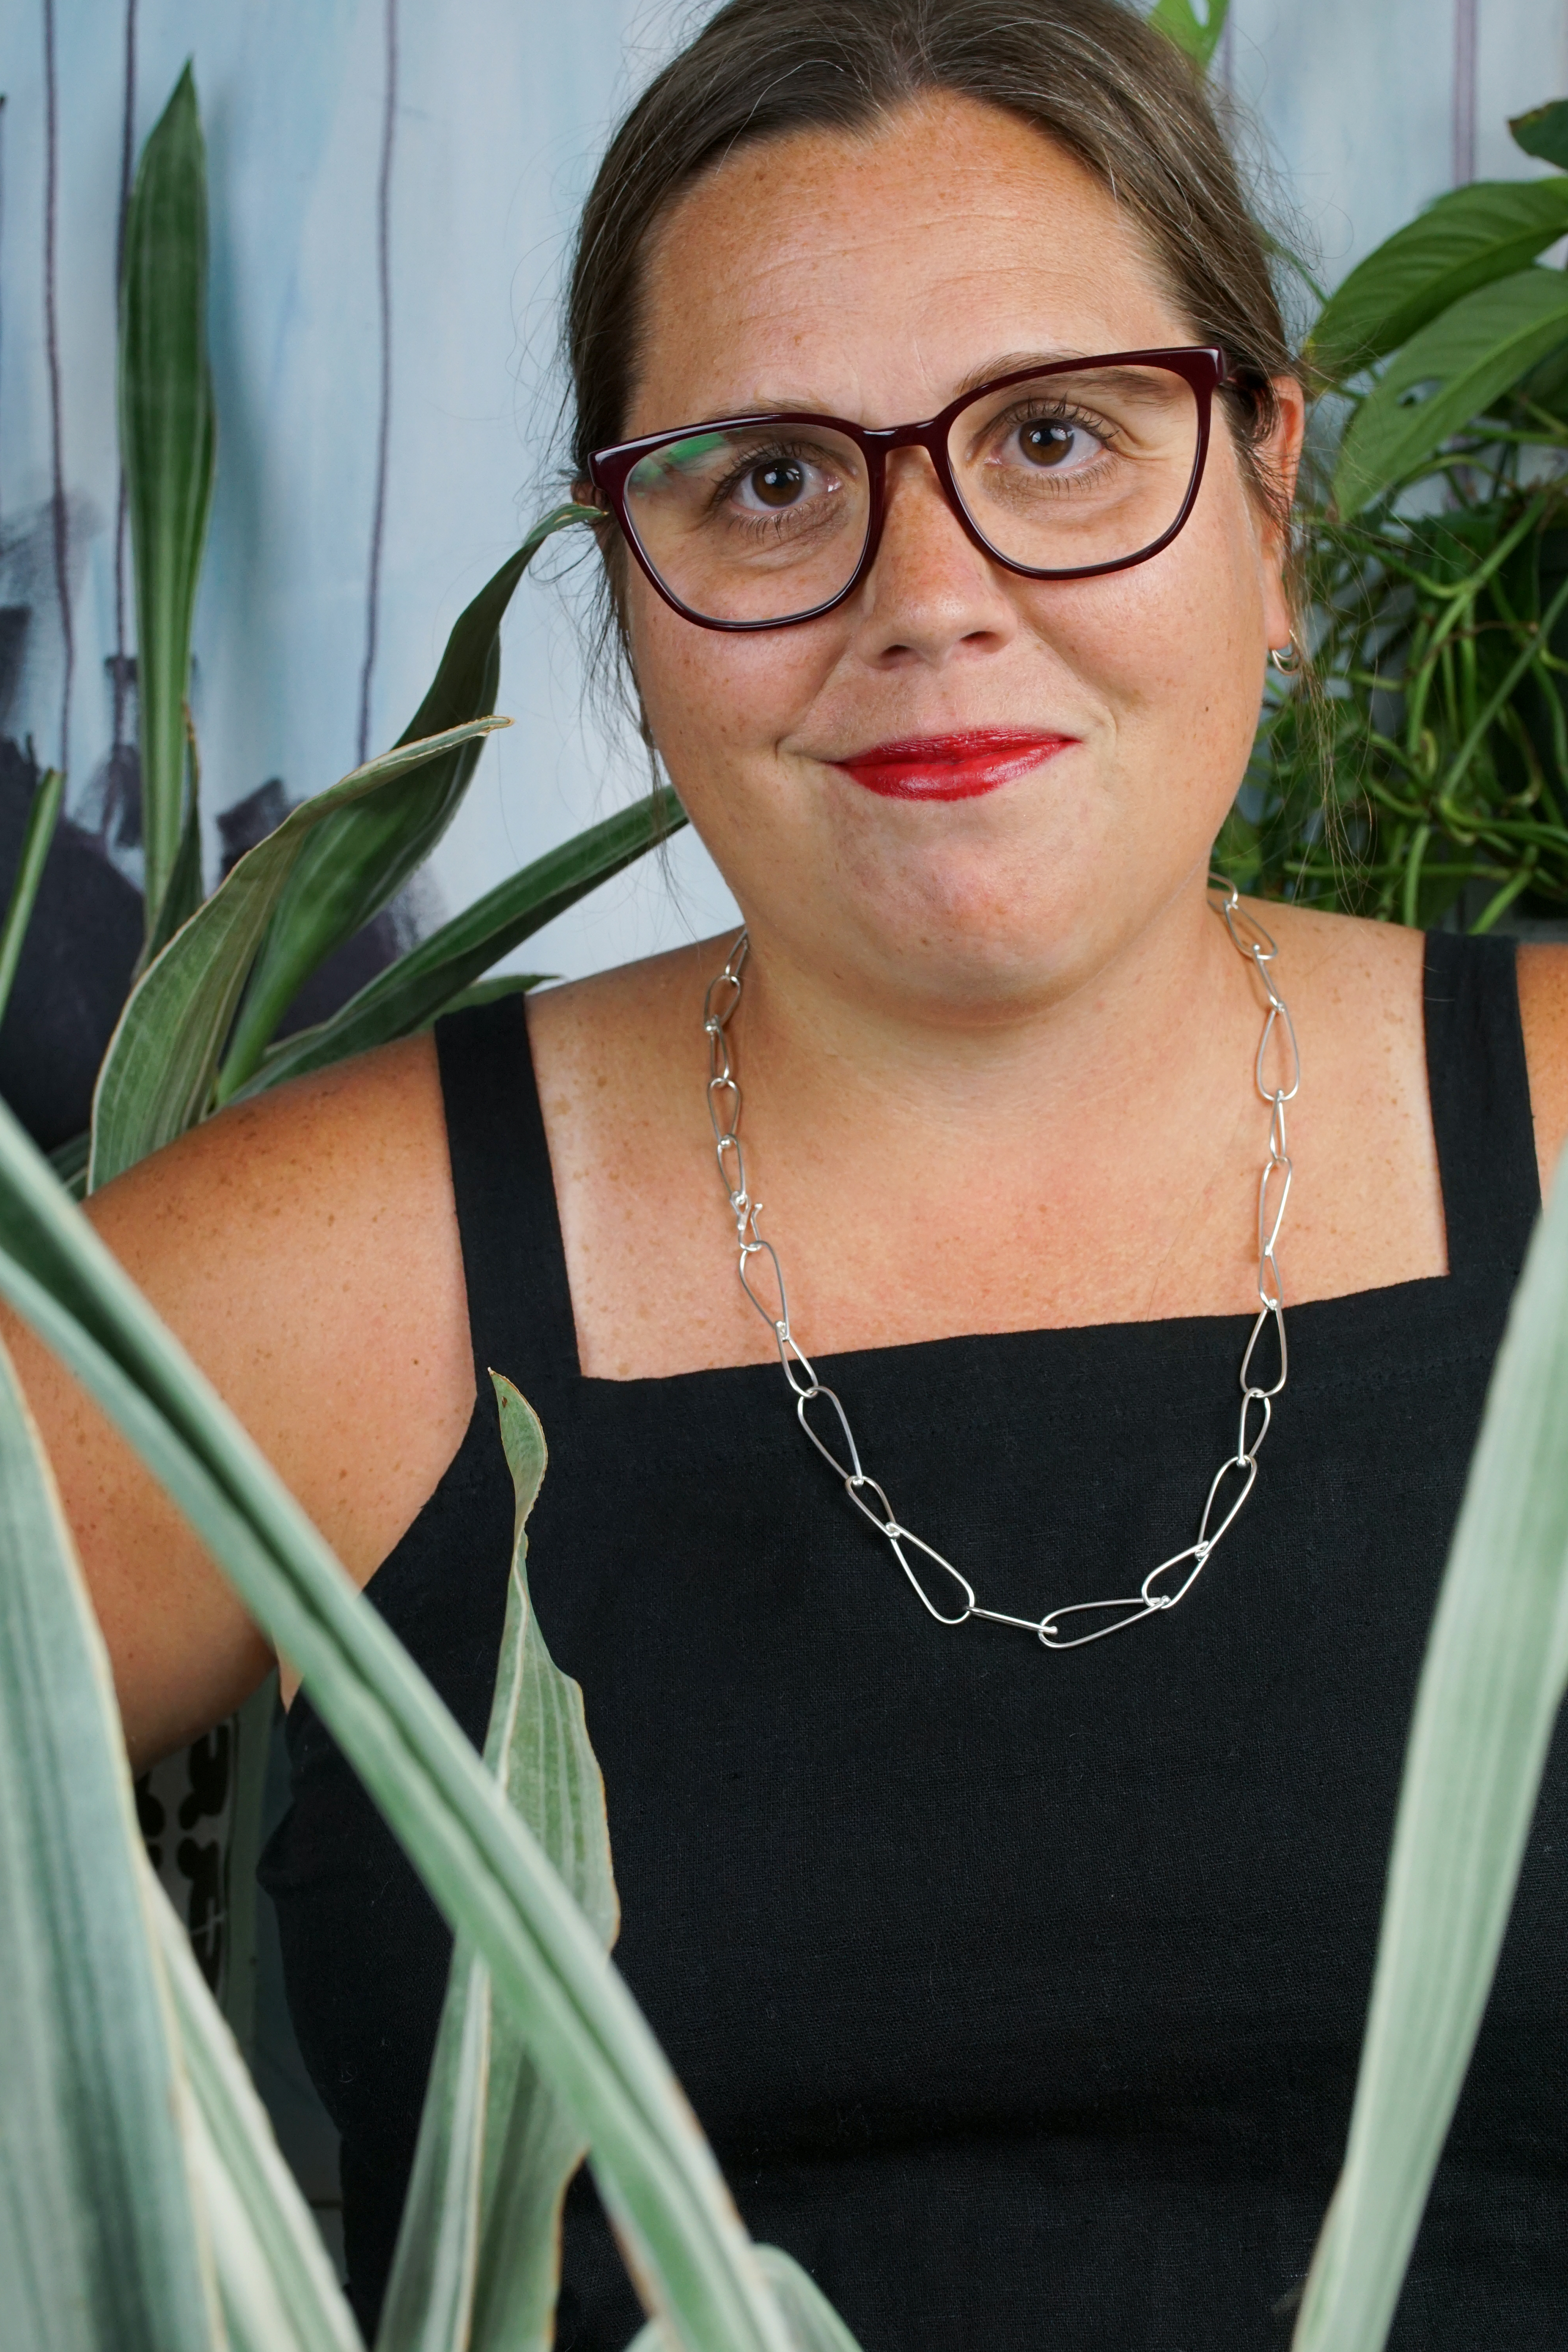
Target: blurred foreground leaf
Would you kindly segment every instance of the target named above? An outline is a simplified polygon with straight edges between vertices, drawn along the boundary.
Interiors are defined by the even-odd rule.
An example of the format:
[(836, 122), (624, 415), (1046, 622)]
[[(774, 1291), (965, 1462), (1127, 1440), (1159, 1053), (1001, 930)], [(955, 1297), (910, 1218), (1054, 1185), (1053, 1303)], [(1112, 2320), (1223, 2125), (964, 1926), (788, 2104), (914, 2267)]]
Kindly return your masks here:
[(131, 1786), (107, 1658), (82, 1586), (64, 1515), (9, 1363), (0, 1349), (0, 1982), (5, 1988), (5, 2032), (0, 2036), (0, 2336), (26, 2352), (219, 2352), (213, 2278), (186, 2174), (180, 2126), (181, 2089), (148, 1928)]
[(1532, 1243), (1493, 1376), (1422, 1674), (1403, 1781), (1373, 1992), (1343, 2170), (1313, 2260), (1293, 2352), (1382, 2352), (1430, 2185), (1474, 2045), (1509, 1916), (1545, 1759), (1568, 1675), (1568, 1183), (1561, 1169), (1550, 1205)]

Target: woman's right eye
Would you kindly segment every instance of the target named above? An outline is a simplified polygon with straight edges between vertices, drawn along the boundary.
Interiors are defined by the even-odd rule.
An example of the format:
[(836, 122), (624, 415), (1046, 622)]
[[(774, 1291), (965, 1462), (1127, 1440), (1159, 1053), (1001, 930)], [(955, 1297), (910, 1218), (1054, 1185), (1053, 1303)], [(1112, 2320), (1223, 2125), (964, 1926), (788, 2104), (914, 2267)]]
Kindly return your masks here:
[(745, 460), (732, 478), (728, 497), (745, 513), (755, 515), (786, 513), (808, 501), (831, 492), (838, 485), (832, 469), (801, 453), (771, 452)]

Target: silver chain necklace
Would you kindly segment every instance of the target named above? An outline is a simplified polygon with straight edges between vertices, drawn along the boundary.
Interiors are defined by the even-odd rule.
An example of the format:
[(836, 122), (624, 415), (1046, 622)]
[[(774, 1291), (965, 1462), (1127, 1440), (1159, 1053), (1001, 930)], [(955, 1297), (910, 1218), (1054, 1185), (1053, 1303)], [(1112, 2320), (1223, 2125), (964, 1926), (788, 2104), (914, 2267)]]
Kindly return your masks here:
[[(776, 1249), (758, 1231), (759, 1204), (749, 1196), (738, 1130), (743, 1100), (729, 1053), (728, 1029), (740, 1001), (749, 939), (743, 929), (706, 994), (704, 1026), (711, 1055), (707, 1096), (720, 1174), (737, 1228), (739, 1279), (748, 1299), (773, 1333), (802, 1432), (841, 1480), (853, 1505), (885, 1539), (923, 1606), (938, 1623), (954, 1627), (974, 1618), (1030, 1632), (1049, 1650), (1074, 1649), (1168, 1611), (1186, 1595), (1249, 1497), (1257, 1476), (1258, 1453), (1270, 1425), (1273, 1401), (1285, 1389), (1288, 1369), (1282, 1293), (1275, 1253), (1291, 1182), (1284, 1110), (1300, 1090), (1300, 1059), (1291, 1016), (1269, 970), (1278, 951), (1273, 938), (1240, 908), (1235, 888), (1218, 882), (1225, 896), (1218, 910), (1236, 950), (1257, 970), (1268, 1004), (1253, 1069), (1257, 1092), (1270, 1110), (1269, 1150), (1258, 1192), (1259, 1306), (1239, 1369), (1241, 1401), (1236, 1453), (1220, 1465), (1208, 1488), (1195, 1541), (1154, 1566), (1132, 1597), (1064, 1604), (1033, 1621), (983, 1608), (959, 1569), (899, 1521), (883, 1487), (863, 1469), (849, 1419), (836, 1391), (821, 1381), (792, 1332), (782, 1269)], [(1270, 1321), (1278, 1340), (1278, 1377), (1267, 1387), (1253, 1377), (1253, 1357)], [(1271, 1088), (1265, 1082), (1265, 1062), (1278, 1032), (1291, 1083)], [(932, 1565), (926, 1573), (948, 1610), (937, 1605), (909, 1556), (910, 1546)], [(831, 1410), (827, 1443), (808, 1416), (813, 1403)], [(1062, 1632), (1063, 1620), (1109, 1618), (1084, 1630)], [(754, 1273), (777, 1287), (776, 1304), (756, 1287)], [(849, 1466), (833, 1449), (841, 1438)]]

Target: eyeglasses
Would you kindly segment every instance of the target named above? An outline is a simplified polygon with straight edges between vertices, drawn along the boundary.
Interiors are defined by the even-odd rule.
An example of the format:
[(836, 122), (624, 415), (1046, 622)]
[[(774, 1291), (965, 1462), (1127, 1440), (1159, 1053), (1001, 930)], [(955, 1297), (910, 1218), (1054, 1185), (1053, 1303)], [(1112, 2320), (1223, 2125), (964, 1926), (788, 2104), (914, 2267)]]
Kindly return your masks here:
[(884, 522), (887, 456), (905, 446), (925, 448), (950, 509), (975, 546), (1011, 572), (1034, 580), (1081, 579), (1131, 567), (1160, 552), (1184, 527), (1197, 495), (1208, 447), (1213, 392), (1232, 382), (1220, 350), (1202, 347), (1113, 353), (1016, 371), (965, 394), (927, 422), (873, 429), (831, 415), (789, 412), (707, 420), (599, 450), (590, 457), (591, 477), (653, 588), (681, 615), (705, 628), (754, 631), (816, 619), (850, 596), (874, 562)]

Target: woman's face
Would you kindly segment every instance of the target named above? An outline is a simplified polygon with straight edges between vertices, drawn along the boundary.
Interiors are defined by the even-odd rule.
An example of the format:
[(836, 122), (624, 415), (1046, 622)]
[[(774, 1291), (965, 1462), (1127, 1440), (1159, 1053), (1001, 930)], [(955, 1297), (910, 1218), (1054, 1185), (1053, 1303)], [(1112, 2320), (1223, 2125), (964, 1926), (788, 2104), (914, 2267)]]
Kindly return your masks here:
[[(1130, 570), (1077, 582), (1030, 582), (991, 562), (963, 533), (922, 450), (890, 459), (885, 528), (873, 568), (849, 602), (814, 622), (744, 635), (702, 630), (669, 609), (629, 562), (625, 584), (633, 666), (653, 735), (689, 814), (731, 886), (758, 942), (841, 982), (972, 1016), (1081, 986), (1200, 877), (1254, 736), (1267, 650), (1289, 635), (1278, 540), (1249, 495), (1218, 404), (1204, 485), (1186, 527), (1160, 554)], [(794, 407), (882, 426), (933, 415), (966, 387), (1046, 355), (1097, 354), (1195, 341), (1135, 226), (1082, 168), (1019, 120), (972, 101), (944, 97), (904, 110), (868, 135), (806, 134), (744, 149), (679, 200), (649, 255), (641, 358), (626, 437), (718, 415)], [(843, 763), (877, 746), (1003, 729), (1060, 742), (1038, 765), (970, 798), (893, 798), (857, 781)], [(1293, 462), (1301, 398), (1289, 384), (1281, 459)]]

